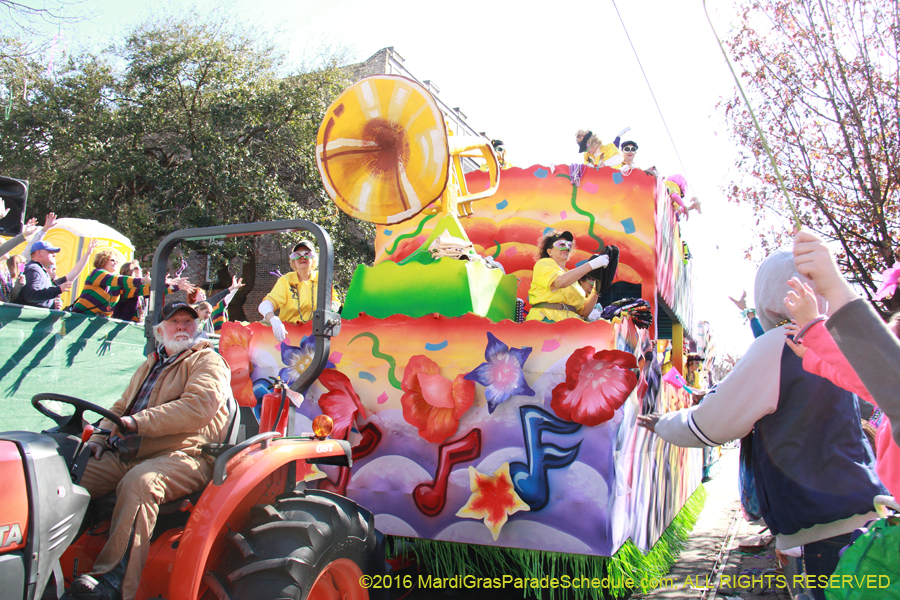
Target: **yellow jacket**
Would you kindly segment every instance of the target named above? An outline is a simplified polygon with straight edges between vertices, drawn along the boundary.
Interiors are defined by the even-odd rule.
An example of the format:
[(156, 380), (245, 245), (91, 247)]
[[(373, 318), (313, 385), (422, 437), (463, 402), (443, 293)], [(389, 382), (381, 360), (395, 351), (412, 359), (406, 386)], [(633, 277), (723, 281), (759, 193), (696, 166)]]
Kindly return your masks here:
[(558, 310), (546, 308), (531, 308), (526, 320), (540, 320), (559, 321), (569, 318), (580, 318), (586, 299), (585, 293), (578, 282), (564, 288), (553, 290), (551, 286), (558, 276), (566, 272), (552, 258), (542, 258), (535, 264), (532, 281), (529, 291), (529, 303), (533, 305), (546, 302), (553, 303), (562, 303), (570, 305), (577, 309), (577, 313), (565, 310)]
[(599, 153), (595, 155), (590, 153), (589, 151), (584, 153), (584, 163), (590, 165), (598, 166), (607, 161), (614, 156), (621, 154), (619, 149), (612, 143), (611, 143), (600, 146)]
[[(275, 309), (280, 309), (279, 318), (284, 323), (302, 324), (310, 320), (316, 308), (316, 300), (318, 272), (313, 270), (308, 281), (301, 281), (294, 271), (280, 277), (265, 299), (270, 301)], [(335, 311), (339, 308), (340, 304), (336, 291), (332, 288), (332, 310)]]

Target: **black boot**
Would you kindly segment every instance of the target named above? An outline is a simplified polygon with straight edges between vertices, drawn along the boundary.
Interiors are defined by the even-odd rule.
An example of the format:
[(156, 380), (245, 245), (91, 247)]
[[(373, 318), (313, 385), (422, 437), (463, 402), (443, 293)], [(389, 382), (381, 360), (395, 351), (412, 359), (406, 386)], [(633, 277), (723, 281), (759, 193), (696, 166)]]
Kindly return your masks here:
[(69, 589), (69, 594), (77, 600), (121, 600), (121, 594), (119, 590), (110, 583), (103, 577), (95, 578), (91, 575), (83, 574), (74, 579)]

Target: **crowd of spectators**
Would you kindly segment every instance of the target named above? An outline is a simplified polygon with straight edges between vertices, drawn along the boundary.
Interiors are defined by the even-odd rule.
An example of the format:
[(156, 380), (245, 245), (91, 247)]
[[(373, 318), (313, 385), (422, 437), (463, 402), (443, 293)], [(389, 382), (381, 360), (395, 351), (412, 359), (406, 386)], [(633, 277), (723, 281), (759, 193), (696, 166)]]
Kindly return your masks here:
[[(115, 249), (107, 248), (97, 251), (100, 243), (94, 238), (76, 260), (73, 268), (65, 276), (57, 277), (57, 256), (64, 250), (44, 240), (44, 236), (58, 223), (55, 213), (49, 213), (42, 228), (38, 226), (35, 218), (23, 224), (22, 232), (0, 245), (0, 302), (103, 316), (142, 324), (146, 318), (151, 284), (150, 277), (144, 277), (138, 260), (125, 261)], [(185, 291), (188, 303), (200, 314), (200, 328), (203, 333), (216, 334), (227, 319), (227, 307), (243, 283), (240, 278), (233, 277), (231, 286), (208, 299), (204, 290), (190, 282), (187, 278), (166, 276), (166, 294)], [(93, 268), (85, 279), (81, 291), (68, 306), (63, 306), (61, 295), (73, 289), (73, 285), (87, 266), (90, 260)], [(22, 253), (13, 254), (14, 250), (24, 244)]]

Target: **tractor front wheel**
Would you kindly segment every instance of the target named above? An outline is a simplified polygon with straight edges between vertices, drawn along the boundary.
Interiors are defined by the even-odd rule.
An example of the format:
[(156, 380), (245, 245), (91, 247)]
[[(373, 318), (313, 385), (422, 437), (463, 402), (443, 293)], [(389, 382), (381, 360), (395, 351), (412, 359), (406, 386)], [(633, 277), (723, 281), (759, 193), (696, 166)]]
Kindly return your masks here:
[(232, 545), (231, 558), (224, 564), (226, 576), (207, 571), (203, 579), (219, 600), (320, 600), (336, 598), (351, 600), (369, 600), (369, 591), (359, 583), (363, 575), (384, 574), (383, 546), (375, 529), (373, 515), (349, 499), (326, 491), (308, 490), (280, 498), (272, 505), (256, 505), (251, 510), (247, 524), (240, 533), (231, 533), (227, 536)]

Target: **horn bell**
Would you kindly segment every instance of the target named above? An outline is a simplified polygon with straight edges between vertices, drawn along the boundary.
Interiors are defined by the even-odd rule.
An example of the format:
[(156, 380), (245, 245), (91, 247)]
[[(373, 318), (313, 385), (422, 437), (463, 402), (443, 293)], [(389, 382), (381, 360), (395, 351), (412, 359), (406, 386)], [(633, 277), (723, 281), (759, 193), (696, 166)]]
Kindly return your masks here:
[(316, 161), (325, 188), (337, 206), (353, 217), (383, 225), (398, 223), (413, 217), (441, 197), (448, 183), (450, 159), (447, 131), (443, 115), (432, 95), (416, 82), (401, 76), (379, 75), (362, 79), (346, 89), (327, 110), (317, 136)]

